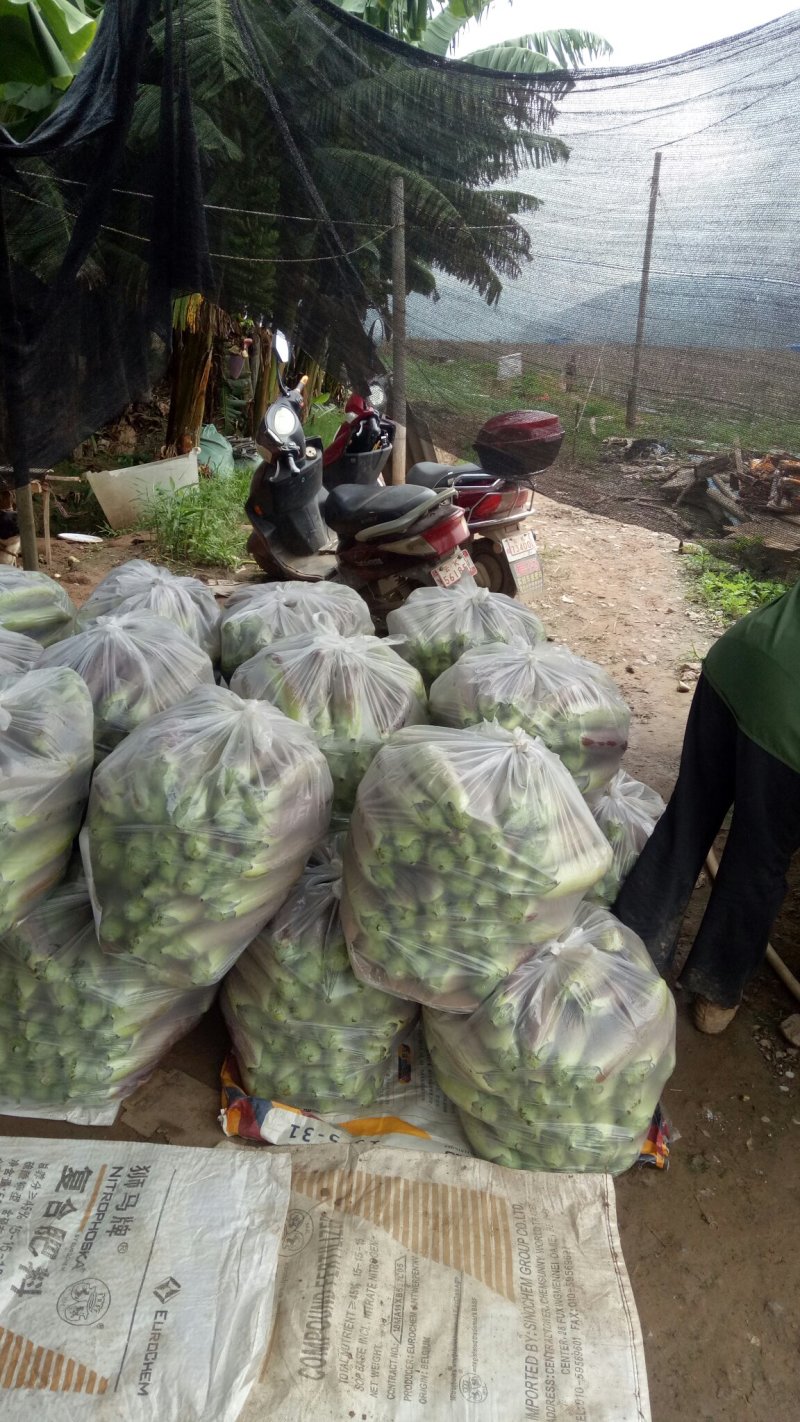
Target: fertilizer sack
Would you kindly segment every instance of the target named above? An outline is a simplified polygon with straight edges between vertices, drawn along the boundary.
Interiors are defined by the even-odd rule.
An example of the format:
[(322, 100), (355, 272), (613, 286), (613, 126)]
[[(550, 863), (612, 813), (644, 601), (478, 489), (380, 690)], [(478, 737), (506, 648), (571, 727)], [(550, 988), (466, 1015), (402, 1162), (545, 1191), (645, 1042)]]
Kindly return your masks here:
[(502, 1165), (532, 1170), (621, 1172), (636, 1162), (663, 1088), (675, 1065), (675, 1007), (669, 988), (657, 972), (640, 940), (602, 908), (583, 904), (570, 927), (523, 962), (469, 1018), (430, 1010), (424, 1013), (425, 1034), (439, 1084), (458, 1107), (464, 1132), (477, 1154)]
[(532, 736), (539, 736), (569, 770), (581, 792), (588, 795), (603, 789), (618, 769), (628, 741), (630, 711), (611, 678), (601, 668), (563, 647), (546, 644), (531, 648), (514, 641), (508, 645), (490, 644), (467, 651), (457, 663), (437, 679), (430, 692), (433, 718), (445, 725), (464, 726), (491, 719), (511, 730), (520, 727)]
[(666, 807), (660, 795), (646, 785), (620, 770), (604, 792), (590, 802), (592, 812), (598, 825), (612, 847), (613, 857), (611, 868), (591, 891), (589, 897), (601, 903), (609, 905), (614, 903), (624, 883)]
[(32, 671), (0, 686), (0, 934), (25, 915), (43, 895), (62, 878), (86, 807), (93, 760), (93, 719), (91, 699), (84, 683), (73, 671), (63, 668)]
[(122, 612), (148, 612), (174, 622), (180, 629), (203, 649), (214, 663), (219, 662), (219, 611), (213, 591), (197, 578), (175, 575), (166, 568), (136, 558), (113, 570), (98, 586), (84, 605), (79, 616), (79, 627), (85, 628), (99, 617)]
[(20, 923), (0, 938), (0, 1112), (22, 1113), (28, 1106), (40, 1116), (50, 1111), (61, 1116), (76, 1107), (93, 1109), (124, 1099), (147, 1078), (173, 1043), (195, 1025), (210, 1005), (214, 988), (184, 991), (168, 988), (134, 960), (104, 955), (97, 941), (91, 905), (85, 883), (80, 880), (59, 885)]
[(28, 636), (44, 647), (70, 635), (74, 629), (77, 611), (69, 596), (60, 584), (45, 574), (0, 566), (0, 628)]
[(149, 613), (131, 612), (99, 618), (83, 631), (55, 645), (43, 655), (42, 666), (68, 666), (79, 674), (89, 689), (94, 709), (95, 758), (99, 763), (126, 735), (161, 711), (183, 700), (196, 686), (214, 683), (214, 671), (208, 655), (172, 621)]
[(374, 636), (345, 636), (337, 631), (316, 630), (270, 644), (238, 669), (231, 682), (231, 689), (244, 697), (269, 701), (288, 716), (309, 726), (330, 766), (334, 787), (334, 810), (344, 814), (351, 813), (358, 786), (379, 747), (389, 734), (405, 725), (424, 723), (427, 719), (427, 701), (421, 675), (386, 642)]
[(0, 678), (16, 678), (33, 669), (40, 661), (43, 651), (42, 646), (30, 636), (7, 629), (0, 624)]
[(389, 613), (387, 619), (388, 632), (397, 640), (398, 651), (421, 671), (427, 686), (456, 661), (468, 649), (488, 643), (505, 643), (515, 639), (531, 647), (546, 641), (545, 630), (539, 618), (524, 604), (509, 597), (469, 583), (445, 589), (435, 587), (415, 589), (402, 607)]
[(245, 702), (221, 687), (201, 687), (182, 703), (163, 712), (127, 737), (99, 766), (94, 777), (87, 818), (79, 839), (100, 941), (105, 950), (137, 959), (177, 986), (202, 987), (217, 982), (281, 904), (303, 868), (310, 851), (328, 828), (332, 790), (329, 770), (309, 732), (264, 703)]
[(555, 755), (523, 732), (485, 724), (465, 730), (413, 727), (397, 732), (379, 752), (359, 788), (345, 853), (343, 922), (354, 969), (362, 981), (396, 995), (457, 1012), (471, 1012), (534, 947), (567, 927), (583, 894), (608, 870), (612, 853), (572, 780)]
[(374, 627), (365, 602), (354, 590), (344, 585), (325, 582), (319, 585), (290, 582), (276, 582), (240, 588), (228, 597), (220, 620), (222, 674), (229, 679), (237, 668), (271, 643), (301, 633), (329, 629), (347, 636), (374, 633)]
[(417, 1015), (417, 1007), (358, 982), (352, 971), (340, 922), (341, 846), (338, 836), (312, 854), (308, 866), (276, 917), (248, 948), (224, 981), (222, 1007), (234, 1044), (244, 1086), (252, 1096), (275, 1099), (313, 1112), (333, 1112), (345, 1105), (358, 1110), (372, 1105), (380, 1096), (395, 1067), (396, 1047)]

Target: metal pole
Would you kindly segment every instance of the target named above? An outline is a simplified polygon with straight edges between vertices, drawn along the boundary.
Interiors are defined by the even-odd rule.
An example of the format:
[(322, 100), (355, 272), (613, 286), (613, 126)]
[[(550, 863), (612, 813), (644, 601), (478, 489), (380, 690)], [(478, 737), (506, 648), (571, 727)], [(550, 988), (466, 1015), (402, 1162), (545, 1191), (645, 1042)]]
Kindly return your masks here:
[(392, 333), (393, 355), (392, 390), (392, 416), (397, 426), (394, 443), (392, 467), (392, 482), (396, 484), (405, 483), (406, 468), (406, 280), (404, 194), (404, 181), (402, 176), (394, 176), (391, 186), (392, 250)]
[(662, 153), (657, 151), (654, 158), (648, 219), (645, 242), (635, 343), (631, 381), (628, 394), (626, 414), (626, 428), (630, 430), (635, 428), (637, 412), (639, 375), (645, 323), (649, 277)]

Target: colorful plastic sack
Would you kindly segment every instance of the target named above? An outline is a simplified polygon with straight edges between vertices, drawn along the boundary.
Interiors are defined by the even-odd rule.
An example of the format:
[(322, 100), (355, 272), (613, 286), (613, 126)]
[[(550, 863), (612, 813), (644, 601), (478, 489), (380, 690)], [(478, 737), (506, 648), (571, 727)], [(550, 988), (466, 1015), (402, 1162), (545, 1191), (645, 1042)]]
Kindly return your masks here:
[(659, 1096), (675, 1065), (675, 1007), (669, 988), (657, 972), (639, 938), (600, 907), (582, 904), (569, 928), (535, 952), (469, 1017), (428, 1010), (423, 1014), (426, 1038), (440, 1087), (458, 1106), (462, 1126), (475, 1152), (499, 1165), (536, 1170), (621, 1172), (634, 1163), (647, 1136)]
[(588, 897), (601, 903), (609, 905), (614, 903), (623, 884), (638, 858), (666, 807), (660, 795), (646, 785), (620, 770), (603, 793), (589, 803), (597, 823), (612, 847), (613, 858), (610, 870), (592, 889)]
[(266, 704), (243, 701), (225, 688), (203, 686), (177, 706), (164, 711), (127, 737), (99, 766), (94, 777), (86, 822), (80, 837), (82, 857), (93, 902), (99, 939), (105, 950), (141, 961), (167, 981), (183, 987), (206, 986), (219, 980), (276, 911), (301, 872), (309, 854), (328, 827), (332, 790), (329, 769), (309, 732)]
[(628, 742), (630, 711), (613, 681), (603, 669), (560, 646), (545, 644), (532, 648), (513, 641), (507, 645), (491, 644), (468, 651), (432, 685), (430, 696), (432, 717), (445, 725), (464, 726), (491, 719), (511, 730), (519, 727), (542, 740), (561, 759), (583, 794), (592, 794), (603, 788), (617, 771)]
[(535, 947), (567, 927), (583, 894), (608, 870), (612, 853), (577, 788), (555, 755), (523, 733), (486, 724), (466, 730), (416, 726), (396, 733), (378, 753), (359, 788), (345, 852), (343, 922), (354, 969), (363, 981), (396, 995), (457, 1012), (471, 1012)]
[(72, 634), (77, 613), (74, 605), (62, 586), (44, 573), (0, 566), (0, 628), (28, 636), (44, 647)]
[(205, 651), (214, 663), (218, 663), (220, 650), (219, 629), (220, 614), (213, 591), (197, 578), (175, 575), (167, 568), (135, 558), (113, 570), (97, 587), (80, 611), (79, 626), (82, 630), (102, 616), (127, 612), (148, 612), (172, 621)]
[(307, 584), (289, 581), (244, 586), (228, 596), (221, 616), (221, 662), (223, 674), (229, 680), (235, 670), (272, 642), (302, 633), (330, 629), (347, 636), (374, 633), (374, 628), (365, 601), (352, 588), (336, 583)]
[(374, 636), (345, 636), (337, 631), (318, 630), (273, 642), (237, 669), (231, 681), (231, 689), (244, 697), (269, 701), (293, 719), (311, 728), (330, 766), (334, 785), (334, 809), (348, 815), (352, 809), (358, 785), (382, 742), (389, 734), (405, 725), (424, 723), (427, 719), (427, 701), (421, 675), (386, 642)]
[(524, 603), (469, 582), (446, 589), (435, 587), (415, 589), (402, 607), (387, 614), (388, 632), (397, 639), (397, 650), (420, 671), (428, 685), (454, 663), (468, 649), (488, 643), (508, 642), (514, 639), (535, 647), (547, 639), (541, 620)]

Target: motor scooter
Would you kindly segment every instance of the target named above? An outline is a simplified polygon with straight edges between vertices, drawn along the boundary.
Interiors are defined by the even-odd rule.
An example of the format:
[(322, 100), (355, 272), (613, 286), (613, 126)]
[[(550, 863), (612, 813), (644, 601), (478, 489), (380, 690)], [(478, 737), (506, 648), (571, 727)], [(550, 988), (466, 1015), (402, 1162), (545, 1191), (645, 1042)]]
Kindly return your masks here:
[[(383, 446), (350, 454), (346, 445), (341, 456), (366, 461), (361, 473), (372, 472), (369, 481), (335, 482), (334, 460), (328, 463), (333, 488), (324, 488), (324, 458), (321, 440), (307, 439), (302, 426), (304, 379), (293, 391), (287, 388), (278, 364), (281, 395), (267, 410), (256, 441), (268, 456), (254, 474), (245, 510), (253, 528), (247, 548), (265, 572), (279, 578), (312, 581), (334, 579), (354, 587), (368, 604), (376, 626), (383, 627), (387, 613), (402, 604), (414, 587), (436, 584), (447, 587), (474, 576), (474, 566), (461, 547), (470, 537), (463, 511), (455, 507), (453, 490), (404, 485), (385, 487), (374, 482), (392, 450)], [(290, 354), (285, 336), (277, 331), (273, 344), (279, 362), (286, 364)]]

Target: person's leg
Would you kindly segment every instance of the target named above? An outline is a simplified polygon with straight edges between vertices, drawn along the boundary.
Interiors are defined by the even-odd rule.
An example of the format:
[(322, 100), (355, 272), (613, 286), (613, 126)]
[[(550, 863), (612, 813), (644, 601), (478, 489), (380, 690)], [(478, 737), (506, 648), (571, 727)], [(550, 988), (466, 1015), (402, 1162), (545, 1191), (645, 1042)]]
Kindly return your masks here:
[(731, 829), (701, 927), (681, 975), (682, 986), (719, 1007), (734, 1008), (740, 1003), (745, 987), (763, 961), (769, 936), (786, 892), (786, 875), (792, 855), (800, 848), (800, 775), (740, 733), (737, 760), (734, 812)]
[(681, 921), (706, 857), (733, 801), (738, 729), (733, 716), (702, 674), (697, 686), (686, 727), (678, 779), (667, 808), (625, 882), (612, 910), (617, 917), (641, 937), (659, 970), (666, 970), (674, 952)]

